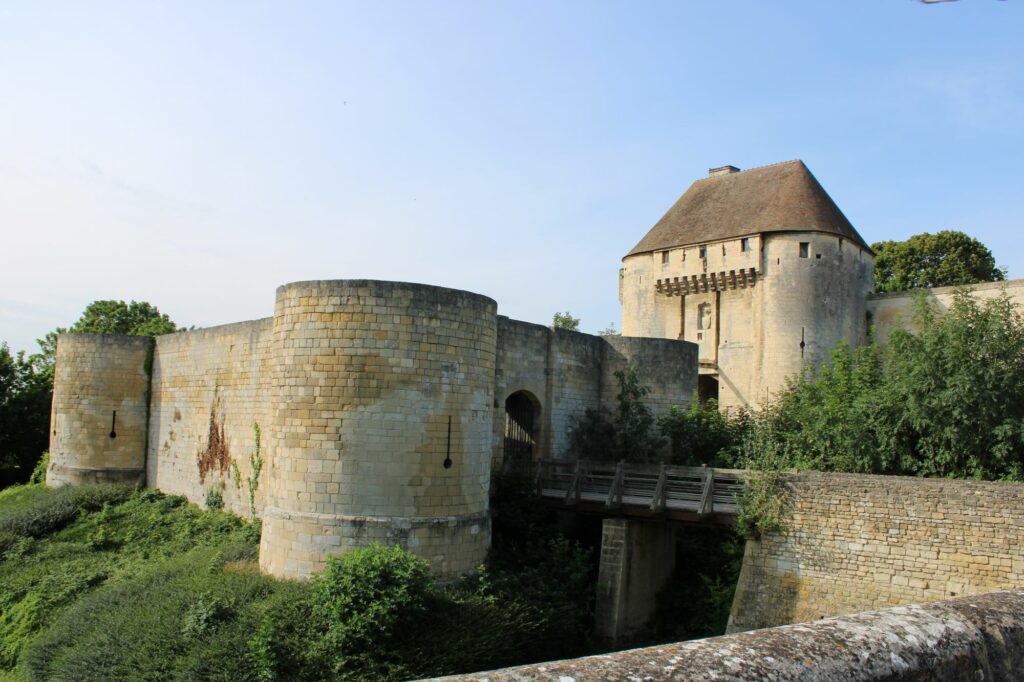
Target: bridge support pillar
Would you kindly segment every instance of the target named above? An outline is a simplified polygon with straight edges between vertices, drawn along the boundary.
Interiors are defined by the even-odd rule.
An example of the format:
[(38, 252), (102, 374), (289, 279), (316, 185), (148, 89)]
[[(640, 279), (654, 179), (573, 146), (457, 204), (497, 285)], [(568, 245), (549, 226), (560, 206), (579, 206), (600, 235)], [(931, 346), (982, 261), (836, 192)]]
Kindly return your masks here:
[(669, 523), (612, 518), (603, 520), (602, 539), (596, 605), (596, 628), (598, 637), (614, 645), (626, 643), (648, 625), (655, 612), (657, 594), (675, 572), (675, 535)]

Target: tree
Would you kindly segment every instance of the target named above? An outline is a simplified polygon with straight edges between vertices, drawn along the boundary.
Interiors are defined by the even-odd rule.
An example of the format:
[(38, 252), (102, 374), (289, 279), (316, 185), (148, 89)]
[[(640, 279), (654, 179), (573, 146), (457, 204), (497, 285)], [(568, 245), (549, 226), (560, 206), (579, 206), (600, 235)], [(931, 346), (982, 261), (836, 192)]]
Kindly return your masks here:
[(626, 369), (613, 372), (619, 386), (616, 411), (613, 416), (604, 409), (587, 408), (583, 415), (572, 417), (569, 432), (569, 453), (573, 458), (606, 461), (651, 462), (657, 460), (664, 446), (664, 440), (652, 430), (655, 420), (650, 410), (643, 401), (650, 389), (640, 383), (637, 367), (630, 366)]
[(166, 314), (160, 313), (159, 309), (147, 302), (132, 301), (128, 303), (117, 300), (97, 300), (87, 306), (78, 320), (69, 328), (58, 328), (37, 341), (42, 351), (31, 358), (40, 372), (52, 374), (56, 348), (57, 335), (65, 333), (83, 333), (116, 334), (139, 336), (156, 336), (177, 331), (179, 327)]
[(50, 375), (40, 375), (33, 364), (25, 356), (24, 351), (12, 356), (6, 343), (0, 343), (0, 488), (28, 480), (40, 455), (47, 448), (52, 383)]
[(614, 322), (612, 322), (604, 329), (598, 332), (598, 335), (602, 337), (614, 337), (621, 336), (620, 332), (616, 328)]
[(579, 327), (580, 319), (572, 316), (570, 312), (566, 311), (565, 313), (557, 312), (553, 315), (552, 327), (556, 329), (563, 329), (571, 331), (578, 331)]
[(875, 290), (881, 292), (901, 291), (920, 288), (958, 285), (1005, 280), (1005, 271), (996, 267), (992, 252), (979, 241), (960, 231), (941, 231), (935, 234), (924, 233), (913, 236), (904, 241), (884, 241), (873, 244), (872, 249), (876, 252), (875, 265)]

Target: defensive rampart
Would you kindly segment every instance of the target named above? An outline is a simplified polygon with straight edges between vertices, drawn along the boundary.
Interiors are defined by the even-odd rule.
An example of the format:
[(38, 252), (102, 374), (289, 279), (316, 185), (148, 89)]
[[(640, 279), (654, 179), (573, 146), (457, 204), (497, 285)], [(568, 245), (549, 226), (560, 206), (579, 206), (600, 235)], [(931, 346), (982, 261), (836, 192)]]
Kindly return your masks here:
[(786, 475), (780, 484), (789, 500), (783, 530), (748, 541), (729, 623), (729, 632), (768, 627), (898, 605), (933, 601), (1024, 585), (1024, 484), (843, 474), (803, 473)]
[(260, 563), (266, 573), (301, 578), (319, 569), (329, 555), (374, 542), (400, 544), (429, 560), (436, 575), (449, 578), (478, 566), (490, 543), (488, 497), (491, 470), (512, 443), (517, 456), (556, 457), (564, 454), (571, 419), (588, 408), (615, 407), (615, 371), (637, 364), (656, 412), (688, 403), (696, 388), (696, 346), (683, 341), (598, 337), (498, 318), (494, 300), (476, 294), (426, 285), (360, 280), (298, 282), (278, 288), (274, 317), (150, 338), (65, 334), (58, 338), (49, 484), (112, 480), (142, 482), (201, 504), (219, 494), (227, 510), (264, 519)]

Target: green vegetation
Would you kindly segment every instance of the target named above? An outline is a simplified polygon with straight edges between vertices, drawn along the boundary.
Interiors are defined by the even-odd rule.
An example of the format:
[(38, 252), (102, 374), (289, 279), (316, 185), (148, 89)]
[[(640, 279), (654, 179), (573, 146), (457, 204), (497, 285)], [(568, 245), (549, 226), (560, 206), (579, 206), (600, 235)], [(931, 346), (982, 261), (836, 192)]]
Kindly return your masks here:
[(565, 312), (556, 312), (553, 317), (552, 323), (552, 327), (556, 329), (563, 329), (571, 331), (578, 331), (579, 329), (580, 319), (574, 317), (567, 311)]
[(50, 406), (52, 399), (52, 374), (41, 371), (38, 363), (26, 357), (24, 351), (12, 356), (6, 343), (0, 343), (0, 489), (14, 483), (27, 481), (48, 442)]
[[(255, 495), (259, 485), (259, 477), (263, 466), (263, 462), (261, 444), (261, 430), (258, 422), (253, 422), (254, 442), (254, 448), (249, 458), (250, 470), (250, 474), (245, 480), (247, 488), (249, 501), (250, 515), (252, 518), (256, 518)], [(237, 473), (237, 465), (233, 470)]]
[(48, 372), (52, 382), (52, 374), (58, 335), (64, 333), (118, 334), (136, 336), (157, 336), (177, 331), (180, 327), (156, 307), (147, 302), (133, 301), (129, 303), (117, 300), (96, 300), (87, 306), (77, 321), (68, 328), (58, 328), (37, 341), (41, 350), (40, 354), (31, 356), (43, 372)]
[[(259, 525), (219, 511), (202, 511), (180, 497), (110, 485), (52, 489), (30, 484), (0, 491), (0, 672), (8, 679), (48, 680), (171, 679), (247, 680), (402, 679), (489, 668), (580, 653), (587, 648), (593, 564), (585, 551), (531, 521), (518, 529), (532, 535), (514, 551), (498, 552), (478, 574), (453, 585), (439, 586), (428, 581), (426, 563), (396, 548), (371, 547), (344, 555), (308, 584), (261, 577), (256, 566)], [(495, 533), (499, 538), (506, 528), (499, 520)]]
[(743, 411), (728, 416), (720, 412), (714, 400), (702, 404), (695, 395), (686, 410), (673, 406), (668, 413), (656, 419), (643, 401), (650, 389), (640, 384), (637, 368), (632, 366), (614, 373), (619, 385), (616, 410), (613, 414), (592, 408), (572, 420), (569, 435), (569, 453), (572, 458), (596, 461), (624, 461), (632, 463), (662, 462), (685, 466), (731, 466), (736, 459), (740, 444), (751, 426), (753, 416)]
[(982, 302), (959, 290), (947, 314), (938, 316), (923, 297), (918, 299), (915, 320), (919, 333), (894, 332), (884, 347), (873, 344), (852, 351), (842, 345), (834, 351), (830, 362), (792, 383), (778, 401), (760, 416), (743, 449), (748, 463), (768, 462), (773, 467), (868, 473), (1024, 481), (1024, 321), (1006, 294)]
[(963, 285), (981, 282), (1001, 281), (1005, 279), (1005, 271), (997, 268), (991, 251), (979, 241), (960, 231), (941, 231), (935, 234), (921, 233), (901, 242), (885, 241), (871, 245), (876, 254), (874, 267), (876, 292), (901, 291), (929, 287)]
[(742, 561), (744, 540), (729, 528), (689, 526), (677, 535), (676, 575), (658, 595), (654, 625), (653, 640), (671, 642), (721, 635), (725, 632)]

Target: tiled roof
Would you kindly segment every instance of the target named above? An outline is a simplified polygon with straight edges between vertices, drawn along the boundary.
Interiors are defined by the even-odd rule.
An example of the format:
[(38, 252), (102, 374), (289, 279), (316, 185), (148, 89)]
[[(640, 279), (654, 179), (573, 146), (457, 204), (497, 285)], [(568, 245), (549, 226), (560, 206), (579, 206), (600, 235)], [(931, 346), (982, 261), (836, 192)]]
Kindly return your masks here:
[(737, 172), (718, 174), (695, 182), (631, 251), (628, 256), (649, 252), (763, 233), (802, 231), (825, 232), (845, 237), (865, 248), (869, 247), (802, 161), (794, 160)]

